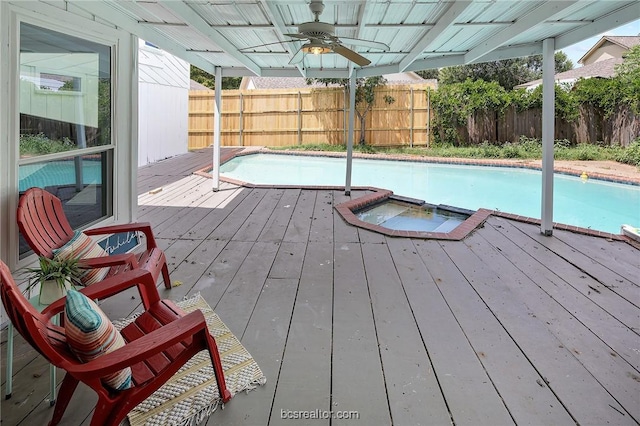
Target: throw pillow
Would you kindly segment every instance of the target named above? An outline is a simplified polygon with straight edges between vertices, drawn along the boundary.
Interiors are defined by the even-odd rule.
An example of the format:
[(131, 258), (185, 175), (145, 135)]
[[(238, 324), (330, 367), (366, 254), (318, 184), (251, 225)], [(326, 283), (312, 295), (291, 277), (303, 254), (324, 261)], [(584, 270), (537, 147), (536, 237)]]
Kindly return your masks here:
[[(60, 248), (54, 251), (54, 256), (63, 259), (71, 258), (84, 259), (99, 257), (108, 256), (107, 252), (88, 236), (80, 231), (75, 231), (74, 235), (70, 241)], [(82, 283), (86, 286), (96, 283), (104, 279), (110, 270), (109, 266), (103, 268), (92, 268), (84, 269), (80, 278)]]
[[(64, 322), (64, 326), (68, 343), (71, 349), (81, 361), (88, 362), (104, 354), (109, 353), (125, 345), (125, 341), (120, 333), (97, 305), (83, 294), (72, 289), (67, 292), (65, 310), (66, 318)], [(115, 390), (123, 390), (132, 387), (132, 370), (128, 367), (120, 371), (102, 378), (104, 383)]]

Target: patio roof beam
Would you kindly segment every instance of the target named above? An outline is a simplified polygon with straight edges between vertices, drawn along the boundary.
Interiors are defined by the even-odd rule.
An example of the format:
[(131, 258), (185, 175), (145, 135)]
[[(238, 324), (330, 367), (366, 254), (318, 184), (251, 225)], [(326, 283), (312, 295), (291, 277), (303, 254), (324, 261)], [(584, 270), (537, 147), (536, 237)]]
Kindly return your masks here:
[(183, 46), (164, 36), (147, 26), (141, 25), (136, 20), (131, 18), (113, 7), (103, 2), (91, 1), (85, 2), (75, 2), (75, 6), (80, 8), (93, 15), (100, 17), (104, 20), (110, 22), (117, 22), (119, 27), (157, 46), (163, 50), (184, 60), (210, 73), (215, 72), (214, 65), (207, 61), (197, 54), (186, 51)]
[(555, 39), (555, 44), (557, 50), (562, 49), (584, 40), (592, 35), (602, 33), (634, 21), (638, 19), (638, 2), (630, 2), (619, 9), (598, 19), (594, 20), (589, 24), (581, 26)]
[(467, 8), (472, 4), (472, 1), (463, 1), (461, 2), (454, 2), (442, 16), (438, 19), (436, 24), (426, 32), (423, 36), (414, 46), (408, 55), (400, 62), (398, 72), (404, 72), (409, 66), (416, 59), (440, 36), (445, 29), (454, 24), (456, 19)]
[(181, 1), (159, 0), (160, 4), (178, 16), (183, 18), (187, 22), (189, 27), (193, 29), (216, 44), (228, 54), (241, 63), (250, 70), (257, 76), (261, 76), (261, 68), (245, 55), (241, 53), (238, 49), (218, 32), (210, 26), (208, 22), (204, 19), (189, 6), (185, 3)]
[[(362, 38), (362, 33), (364, 29), (365, 24), (370, 8), (367, 8), (367, 2), (363, 1), (359, 6), (358, 17), (358, 23), (355, 38), (358, 39)], [(349, 60), (349, 78), (353, 74), (354, 68), (354, 63)]]
[[(391, 29), (414, 28), (426, 29), (434, 26), (434, 24), (420, 23), (377, 23), (375, 24), (366, 24), (368, 29)], [(274, 30), (273, 24), (240, 24), (210, 25), (211, 29), (220, 30), (236, 30), (240, 29), (255, 30)], [(493, 26), (505, 26), (513, 24), (515, 21), (492, 21), (488, 22), (466, 22), (454, 23), (453, 26), (459, 26), (463, 27), (478, 26), (486, 27)], [(138, 21), (140, 25), (161, 26), (188, 27), (188, 24), (181, 22), (145, 21)], [(358, 29), (362, 21), (358, 20), (358, 24), (334, 24), (334, 28), (339, 29)], [(588, 23), (592, 21), (567, 21), (561, 20), (552, 22), (564, 24), (567, 23)], [(291, 25), (283, 24), (285, 28), (297, 29), (297, 25)]]
[[(264, 12), (273, 24), (274, 29), (276, 29), (278, 33), (278, 37), (282, 42), (284, 38), (284, 34), (288, 33), (287, 26), (285, 22), (280, 19), (280, 14), (276, 12), (278, 11), (273, 9), (275, 7), (272, 3), (265, 0), (259, 0)], [(298, 48), (300, 47), (298, 43), (292, 44), (284, 43), (283, 45), (289, 53), (289, 59), (293, 58)], [(306, 70), (303, 66), (303, 60), (295, 66), (298, 70), (300, 75), (307, 78)]]
[(563, 10), (575, 4), (578, 0), (567, 0), (563, 1), (551, 1), (543, 3), (508, 27), (494, 34), (485, 42), (470, 50), (465, 56), (465, 63), (470, 63), (478, 61), (482, 62), (481, 58), (498, 48), (509, 43), (509, 41), (519, 36), (524, 32), (528, 31), (532, 28), (556, 15)]
[[(497, 49), (486, 55), (476, 62), (494, 61), (525, 56), (537, 55), (542, 53), (541, 43), (532, 43), (530, 44), (520, 45)], [(464, 54), (458, 52), (451, 55), (426, 58), (414, 62), (404, 71), (412, 71), (445, 67), (465, 64), (464, 59)]]

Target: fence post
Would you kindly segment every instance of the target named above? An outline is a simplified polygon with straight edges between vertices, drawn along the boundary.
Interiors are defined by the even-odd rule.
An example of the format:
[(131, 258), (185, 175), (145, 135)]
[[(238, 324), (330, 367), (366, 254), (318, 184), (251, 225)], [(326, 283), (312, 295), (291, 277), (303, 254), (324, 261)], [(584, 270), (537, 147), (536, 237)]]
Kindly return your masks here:
[(346, 147), (348, 137), (347, 114), (348, 93), (347, 92), (346, 87), (344, 87), (343, 90), (343, 143)]
[(240, 97), (239, 102), (240, 100), (239, 119), (239, 145), (244, 147), (243, 142), (243, 94), (244, 93), (240, 92)]
[(414, 97), (413, 99), (414, 94), (413, 87), (411, 87), (410, 90), (410, 147), (413, 148), (414, 132)]
[(302, 98), (301, 93), (302, 92), (298, 91), (298, 145), (302, 145), (302, 117), (301, 113), (302, 107)]
[(431, 89), (427, 87), (427, 132), (426, 145), (428, 149), (430, 146), (430, 114), (431, 116), (430, 109), (430, 93)]

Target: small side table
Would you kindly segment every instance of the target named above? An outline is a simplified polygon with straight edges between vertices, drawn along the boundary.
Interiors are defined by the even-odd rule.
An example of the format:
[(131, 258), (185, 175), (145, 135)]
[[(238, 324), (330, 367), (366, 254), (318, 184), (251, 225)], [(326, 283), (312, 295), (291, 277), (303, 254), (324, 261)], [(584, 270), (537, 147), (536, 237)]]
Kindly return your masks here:
[[(13, 323), (9, 322), (7, 333), (7, 350), (6, 354), (7, 358), (6, 371), (5, 399), (10, 399), (12, 395), (13, 355), (14, 331)], [(50, 402), (50, 406), (55, 405), (56, 397), (56, 368), (54, 365), (50, 365), (50, 393), (51, 397)], [(40, 312), (45, 309), (48, 305), (41, 305), (39, 302), (39, 294), (30, 298), (29, 302)], [(51, 319), (54, 324), (57, 324), (57, 316)]]

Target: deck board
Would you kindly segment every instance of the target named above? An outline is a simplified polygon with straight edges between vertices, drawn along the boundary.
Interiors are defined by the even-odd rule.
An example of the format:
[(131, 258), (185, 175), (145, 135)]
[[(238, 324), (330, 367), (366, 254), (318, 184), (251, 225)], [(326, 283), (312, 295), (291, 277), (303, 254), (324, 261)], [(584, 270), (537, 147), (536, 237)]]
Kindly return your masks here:
[(464, 332), (495, 387), (503, 400), (513, 420), (518, 424), (570, 424), (575, 423), (568, 413), (548, 387), (538, 385), (543, 379), (517, 343), (504, 328), (494, 314), (475, 291), (454, 261), (436, 241), (414, 241), (414, 245), (421, 258)]
[(284, 241), (293, 242), (307, 242), (309, 239), (309, 233), (311, 225), (317, 192), (312, 190), (302, 190), (299, 195), (292, 217), (285, 232)]
[(580, 235), (565, 231), (557, 231), (555, 237), (611, 270), (622, 276), (637, 286), (640, 286), (640, 261), (634, 248), (627, 244), (621, 244), (616, 241), (608, 241), (604, 239), (599, 239), (589, 242), (589, 244), (584, 244), (584, 237)]
[[(496, 424), (635, 424), (640, 418), (640, 357), (640, 291), (638, 280), (640, 252), (630, 244), (556, 230), (551, 237), (542, 236), (534, 225), (493, 216), (464, 240), (443, 242), (395, 238), (352, 227), (337, 214), (334, 205), (365, 195), (369, 190), (354, 190), (349, 197), (339, 190), (247, 188), (222, 182), (218, 191), (213, 191), (211, 180), (191, 173), (211, 163), (210, 148), (139, 168), (139, 220), (151, 222), (160, 247), (165, 250), (172, 280), (183, 283), (168, 290), (160, 285), (160, 296), (177, 300), (200, 293), (246, 346), (267, 376), (267, 384), (250, 393), (237, 395), (223, 410), (216, 410), (204, 424), (264, 426), (302, 424), (335, 425)], [(2, 424), (24, 426), (46, 424), (53, 410), (48, 406), (48, 365), (20, 338), (15, 339), (14, 398), (2, 401)], [(74, 396), (61, 425), (88, 425), (95, 396), (85, 389)], [(139, 298), (132, 289), (100, 304), (111, 318), (121, 317), (141, 308)], [(326, 410), (354, 412), (351, 419), (288, 420), (281, 418), (281, 410)], [(7, 333), (3, 331), (3, 376)]]
[(387, 245), (383, 244), (362, 244), (362, 250), (372, 304), (390, 408), (393, 425), (446, 424), (450, 422), (450, 415), (414, 318), (410, 309), (399, 278), (395, 270)]
[(534, 226), (524, 223), (514, 222), (515, 226), (530, 234), (537, 241), (583, 271), (588, 275), (599, 281), (602, 285), (607, 287), (637, 307), (640, 307), (640, 292), (637, 285), (623, 277), (621, 274), (610, 269), (560, 240), (556, 238), (546, 238), (540, 234), (532, 233), (530, 229)]
[(268, 219), (258, 237), (258, 241), (268, 241), (277, 242), (282, 241), (288, 226), (301, 190), (299, 189), (286, 189), (274, 209), (271, 216)]
[[(446, 242), (441, 243), (447, 253), (506, 330), (524, 351), (527, 357), (560, 400), (579, 424), (634, 424), (633, 419), (621, 413), (625, 411), (619, 404), (579, 361), (571, 348), (564, 346), (563, 342), (550, 332), (545, 323), (526, 303), (530, 301), (520, 291), (524, 277), (512, 275), (513, 271), (493, 271), (494, 265), (489, 265), (468, 248), (469, 240), (478, 237), (472, 236), (462, 244)], [(581, 386), (559, 379), (568, 375), (578, 382)]]
[[(511, 277), (518, 277), (513, 286), (509, 286), (510, 291), (515, 288), (519, 300), (523, 300), (533, 316), (547, 326), (546, 327), (574, 356), (593, 377), (605, 387), (610, 394), (627, 409), (629, 414), (638, 421), (640, 412), (640, 405), (632, 403), (640, 394), (640, 384), (627, 374), (637, 369), (637, 357), (627, 357), (629, 349), (624, 343), (635, 342), (635, 347), (640, 347), (640, 337), (594, 304), (586, 303), (585, 309), (579, 309), (572, 299), (559, 292), (550, 295), (561, 284), (544, 280), (541, 276), (534, 282), (525, 276), (520, 276), (520, 270), (505, 257), (494, 251), (485, 251), (483, 241), (479, 241), (476, 245), (474, 240), (487, 236), (492, 237), (486, 228), (476, 237), (468, 239), (467, 244), (484, 263), (492, 266), (493, 270)], [(503, 252), (516, 252), (517, 247), (503, 247)], [(528, 271), (535, 277), (535, 269)]]
[[(333, 267), (332, 263), (333, 249), (331, 243), (317, 242), (310, 242), (307, 247), (286, 345), (271, 414), (270, 425), (288, 425), (292, 420), (280, 414), (292, 411), (311, 411), (318, 410), (329, 411), (331, 407), (331, 368), (333, 293)], [(317, 419), (312, 424), (329, 425), (329, 419)]]
[(233, 237), (234, 240), (247, 241), (257, 241), (259, 237), (280, 201), (284, 193), (284, 190), (277, 190), (275, 191), (268, 191), (256, 206), (254, 210), (245, 221)]
[[(456, 425), (478, 425), (489, 424), (496, 425), (511, 424), (513, 421), (500, 396), (493, 385), (471, 345), (439, 290), (410, 240), (388, 238), (387, 242), (400, 277), (421, 335), (424, 340), (433, 368), (446, 399), (453, 420)], [(442, 324), (434, 328), (433, 324)]]
[(313, 215), (309, 235), (309, 241), (332, 242), (333, 240), (333, 202), (332, 191), (326, 190), (320, 190), (317, 195), (314, 206)]
[[(333, 424), (339, 425), (378, 424), (391, 424), (390, 410), (386, 395), (386, 390), (375, 325), (363, 260), (361, 246), (357, 243), (336, 243), (334, 247), (334, 313), (333, 336), (332, 385), (332, 409), (349, 412), (354, 411), (358, 413), (357, 418), (335, 419)], [(357, 359), (357, 368), (354, 368), (354, 359)]]

